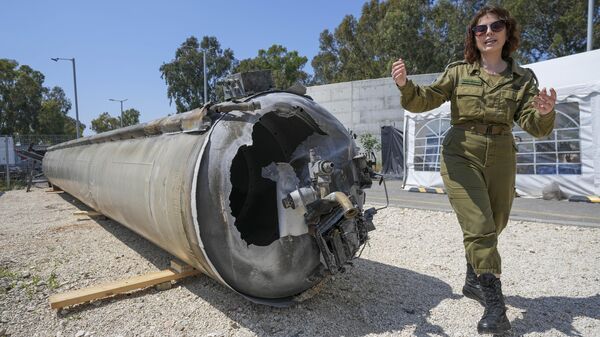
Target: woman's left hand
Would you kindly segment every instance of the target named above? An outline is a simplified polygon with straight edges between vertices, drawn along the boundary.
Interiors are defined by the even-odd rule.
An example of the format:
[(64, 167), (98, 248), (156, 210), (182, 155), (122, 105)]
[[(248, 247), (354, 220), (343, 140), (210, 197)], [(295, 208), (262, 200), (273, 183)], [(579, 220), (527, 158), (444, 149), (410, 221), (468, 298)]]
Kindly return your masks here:
[(549, 91), (550, 95), (546, 91), (546, 87), (539, 91), (539, 94), (534, 97), (533, 107), (539, 111), (540, 115), (545, 115), (551, 112), (554, 108), (556, 101), (557, 96), (556, 91), (551, 87)]

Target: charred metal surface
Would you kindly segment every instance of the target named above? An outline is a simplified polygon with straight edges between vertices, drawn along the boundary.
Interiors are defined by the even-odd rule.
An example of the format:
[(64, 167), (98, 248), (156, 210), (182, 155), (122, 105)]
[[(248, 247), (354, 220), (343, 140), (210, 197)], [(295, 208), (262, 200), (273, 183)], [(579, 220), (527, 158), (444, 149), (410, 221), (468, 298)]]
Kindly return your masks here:
[(255, 302), (278, 306), (288, 305), (306, 297), (305, 291), (314, 292), (320, 282), (330, 275), (344, 271), (344, 266), (355, 257), (368, 239), (368, 231), (374, 229), (372, 223), (373, 209), (363, 213), (364, 193), (362, 189), (370, 186), (370, 172), (363, 157), (358, 157), (356, 146), (344, 127), (330, 114), (306, 96), (279, 91), (263, 92), (241, 100), (210, 105), (182, 114), (58, 145), (49, 149), (44, 160), (44, 171), (52, 183), (78, 198), (94, 209), (116, 220), (227, 286)]
[(227, 100), (235, 98), (240, 98), (261, 92), (265, 92), (274, 88), (274, 84), (270, 70), (259, 70), (261, 71), (256, 71), (234, 74), (222, 81), (222, 83), (224, 94), (224, 98)]

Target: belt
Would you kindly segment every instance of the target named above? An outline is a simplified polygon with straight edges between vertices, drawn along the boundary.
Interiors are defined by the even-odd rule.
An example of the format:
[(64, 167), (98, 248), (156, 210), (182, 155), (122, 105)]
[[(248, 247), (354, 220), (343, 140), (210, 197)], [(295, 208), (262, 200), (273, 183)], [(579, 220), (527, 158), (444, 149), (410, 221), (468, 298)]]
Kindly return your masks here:
[(509, 126), (503, 125), (486, 124), (472, 123), (467, 122), (467, 123), (453, 125), (453, 127), (473, 132), (478, 134), (485, 135), (499, 135), (506, 134), (510, 133), (511, 129)]

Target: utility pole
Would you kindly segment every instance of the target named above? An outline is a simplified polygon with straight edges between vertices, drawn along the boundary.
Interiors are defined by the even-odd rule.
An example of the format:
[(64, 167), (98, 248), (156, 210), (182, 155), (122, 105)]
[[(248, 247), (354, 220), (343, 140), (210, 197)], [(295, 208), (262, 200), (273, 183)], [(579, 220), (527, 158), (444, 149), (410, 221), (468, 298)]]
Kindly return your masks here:
[(207, 77), (206, 58), (206, 50), (203, 50), (203, 71), (204, 89), (204, 102), (202, 103), (206, 104), (207, 102)]
[(123, 102), (128, 100), (126, 99), (121, 100), (115, 99), (108, 99), (111, 101), (115, 101), (120, 102), (121, 113), (120, 114), (120, 126), (122, 129), (123, 125)]
[(67, 60), (72, 62), (73, 72), (74, 89), (75, 95), (76, 120), (76, 138), (80, 138), (80, 126), (78, 110), (78, 99), (77, 90), (76, 77), (76, 73), (75, 58), (52, 58), (50, 59), (56, 62), (60, 60)]

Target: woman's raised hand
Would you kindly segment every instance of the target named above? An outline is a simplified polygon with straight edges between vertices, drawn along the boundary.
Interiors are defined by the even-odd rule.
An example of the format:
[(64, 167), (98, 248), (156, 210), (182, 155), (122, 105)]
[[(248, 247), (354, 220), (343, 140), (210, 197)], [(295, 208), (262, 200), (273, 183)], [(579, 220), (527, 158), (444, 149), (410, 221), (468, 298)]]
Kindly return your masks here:
[(557, 96), (556, 91), (551, 87), (549, 91), (550, 95), (546, 92), (546, 88), (543, 88), (534, 98), (533, 107), (539, 111), (540, 115), (545, 115), (551, 112), (555, 105)]
[(393, 63), (392, 70), (391, 74), (393, 79), (398, 86), (401, 87), (405, 85), (407, 80), (407, 75), (404, 63), (402, 59), (398, 59), (397, 61)]

